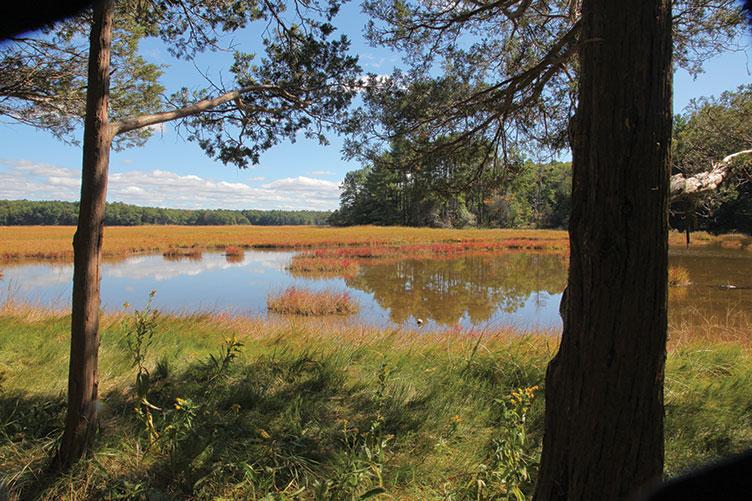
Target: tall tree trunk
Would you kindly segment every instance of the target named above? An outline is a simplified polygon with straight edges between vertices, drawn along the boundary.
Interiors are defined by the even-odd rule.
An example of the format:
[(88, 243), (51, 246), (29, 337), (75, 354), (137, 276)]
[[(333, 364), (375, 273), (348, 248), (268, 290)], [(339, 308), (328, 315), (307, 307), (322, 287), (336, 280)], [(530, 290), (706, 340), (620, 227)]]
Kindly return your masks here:
[(56, 463), (61, 468), (66, 468), (83, 456), (95, 433), (97, 424), (98, 352), (99, 344), (100, 265), (110, 148), (112, 139), (108, 116), (109, 94), (110, 54), (114, 0), (96, 2), (90, 38), (86, 116), (84, 130), (81, 196), (77, 230), (73, 239), (74, 257), (74, 270), (72, 299), (71, 344), (68, 389), (68, 404), (65, 428)]
[(663, 388), (667, 318), (667, 234), (671, 123), (671, 0), (582, 0), (579, 99), (573, 134), (573, 203), (569, 234), (571, 252), (568, 284), (561, 306), (564, 327), (559, 351), (549, 365), (546, 377), (545, 432), (541, 468), (535, 496), (539, 500), (609, 500), (626, 498), (639, 487), (660, 478), (663, 465)]

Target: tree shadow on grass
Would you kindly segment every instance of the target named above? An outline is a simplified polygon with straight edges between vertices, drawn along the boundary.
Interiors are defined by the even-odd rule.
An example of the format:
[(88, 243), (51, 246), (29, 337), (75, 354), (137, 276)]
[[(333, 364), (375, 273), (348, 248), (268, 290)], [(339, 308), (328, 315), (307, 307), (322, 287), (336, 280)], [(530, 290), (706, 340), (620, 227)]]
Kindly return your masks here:
[[(1, 470), (13, 472), (3, 484), (6, 497), (21, 499), (56, 499), (74, 489), (80, 499), (151, 499), (263, 497), (267, 493), (295, 496), (304, 490), (307, 496), (345, 500), (385, 483), (395, 488), (413, 479), (422, 462), (432, 455), (464, 404), (474, 409), (467, 433), (476, 434), (481, 428), (498, 426), (494, 399), (506, 394), (508, 388), (540, 382), (543, 372), (490, 358), (425, 374), (421, 369), (405, 368), (394, 372), (374, 361), (358, 362), (340, 355), (307, 352), (293, 353), (281, 348), (273, 354), (242, 362), (215, 358), (175, 371), (164, 360), (151, 370), (146, 397), (152, 408), (139, 403), (135, 388), (119, 389), (104, 395), (101, 430), (90, 457), (59, 477), (46, 476), (44, 467), (62, 427), (65, 407), (63, 396), (3, 395), (0, 399), (0, 416), (7, 425), (0, 441)], [(465, 453), (484, 457), (483, 440), (469, 439)], [(397, 456), (401, 459), (382, 471), (385, 459)]]
[[(145, 419), (133, 411), (139, 405), (132, 394), (117, 390), (104, 396), (103, 428), (91, 457), (60, 477), (44, 476), (45, 467), (63, 423), (65, 404), (63, 397), (13, 395), (0, 398), (0, 422), (6, 423), (0, 443), (0, 455), (12, 473), (4, 482), (0, 498), (36, 499), (56, 497), (66, 487), (80, 489), (81, 498), (149, 499), (226, 496), (241, 493), (292, 492), (301, 489), (341, 488), (347, 482), (353, 493), (371, 487), (380, 481), (375, 474), (379, 461), (363, 452), (387, 434), (403, 436), (420, 428), (423, 416), (429, 413), (430, 394), (407, 401), (404, 395), (387, 384), (381, 394), (362, 384), (347, 384), (347, 366), (340, 359), (304, 353), (295, 355), (279, 354), (217, 370), (217, 366), (199, 362), (173, 375), (166, 366), (155, 372), (147, 399), (156, 408), (149, 411), (158, 437), (150, 441)], [(135, 455), (115, 469), (111, 456)]]
[(54, 451), (63, 425), (65, 409), (65, 398), (61, 395), (39, 395), (29, 396), (19, 392), (1, 392), (0, 400), (0, 500), (15, 499), (14, 492), (23, 491), (35, 491), (40, 487), (45, 488), (47, 478), (38, 472), (44, 471), (49, 459), (49, 454)]

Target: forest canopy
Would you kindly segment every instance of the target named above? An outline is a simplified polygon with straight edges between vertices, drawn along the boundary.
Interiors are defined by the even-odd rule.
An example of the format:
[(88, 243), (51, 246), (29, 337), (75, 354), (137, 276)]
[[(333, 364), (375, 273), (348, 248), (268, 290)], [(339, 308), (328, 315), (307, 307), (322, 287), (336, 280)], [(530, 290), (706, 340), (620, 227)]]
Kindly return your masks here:
[[(484, 157), (488, 145), (482, 142), (451, 153), (444, 145), (453, 141), (451, 135), (432, 141), (426, 139), (410, 141), (404, 136), (391, 141), (389, 149), (366, 160), (361, 168), (347, 173), (343, 182), (339, 209), (331, 214), (330, 223), (343, 226), (365, 224), (450, 227), (564, 228), (568, 225), (571, 202), (572, 167), (570, 162), (551, 161), (544, 163), (523, 159), (519, 152), (509, 152), (506, 158)], [(685, 110), (673, 118), (673, 173), (692, 177), (707, 172), (725, 157), (752, 147), (752, 135), (748, 124), (752, 121), (752, 85), (746, 85), (719, 95), (693, 100)], [(752, 232), (752, 185), (749, 181), (752, 170), (752, 155), (745, 154), (734, 160), (719, 187), (672, 200), (671, 226), (683, 230), (687, 227), (713, 232)]]
[[(261, 226), (282, 225), (324, 225), (331, 212), (325, 211), (299, 210), (295, 211), (277, 210), (253, 210), (201, 209), (197, 210), (145, 207), (116, 202), (107, 204), (105, 220), (105, 224), (113, 226), (160, 225), (257, 225)], [(77, 225), (79, 203), (75, 202), (53, 201), (0, 200), (0, 225), (12, 226), (19, 225)]]

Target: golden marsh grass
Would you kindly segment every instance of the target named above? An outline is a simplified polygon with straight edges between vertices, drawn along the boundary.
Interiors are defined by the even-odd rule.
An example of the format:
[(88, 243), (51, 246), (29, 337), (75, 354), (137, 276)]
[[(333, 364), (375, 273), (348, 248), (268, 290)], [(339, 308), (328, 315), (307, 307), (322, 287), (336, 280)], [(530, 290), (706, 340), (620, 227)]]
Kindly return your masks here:
[[(428, 244), (445, 242), (500, 241), (526, 240), (537, 241), (539, 246), (567, 248), (567, 232), (558, 230), (470, 229), (466, 230), (363, 226), (343, 228), (308, 226), (138, 226), (134, 227), (106, 227), (102, 252), (106, 256), (121, 256), (149, 252), (165, 252), (180, 248), (223, 249), (232, 246), (242, 249), (251, 248), (300, 248), (358, 246), (387, 246)], [(8, 260), (21, 259), (72, 259), (72, 240), (75, 228), (71, 226), (14, 226), (0, 228), (0, 259)]]
[[(163, 252), (179, 252), (174, 249), (217, 249), (280, 248), (387, 247), (402, 246), (417, 248), (428, 245), (443, 244), (470, 251), (486, 246), (490, 248), (517, 248), (568, 251), (568, 233), (562, 230), (508, 229), (446, 229), (372, 226), (338, 227), (310, 226), (145, 226), (123, 227), (112, 226), (105, 229), (103, 252), (104, 258), (115, 259), (133, 254)], [(75, 226), (0, 226), (0, 260), (56, 259), (70, 261), (73, 255), (72, 242)], [(736, 248), (752, 249), (752, 238), (738, 234), (714, 236), (705, 232), (692, 233), (691, 246), (714, 245)], [(669, 245), (679, 247), (686, 245), (684, 233), (670, 232)]]

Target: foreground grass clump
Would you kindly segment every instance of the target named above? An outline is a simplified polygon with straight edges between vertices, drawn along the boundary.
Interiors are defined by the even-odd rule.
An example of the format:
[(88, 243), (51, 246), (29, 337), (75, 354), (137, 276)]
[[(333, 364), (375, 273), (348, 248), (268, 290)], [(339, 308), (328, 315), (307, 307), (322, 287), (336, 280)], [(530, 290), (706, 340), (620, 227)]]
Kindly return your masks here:
[(288, 314), (308, 316), (344, 315), (355, 314), (358, 310), (358, 306), (348, 292), (320, 291), (314, 291), (293, 287), (289, 287), (279, 294), (270, 296), (267, 300), (267, 306), (269, 311), (280, 314)]
[[(4, 375), (0, 391), (0, 496), (15, 499), (354, 499), (382, 493), (395, 499), (505, 499), (532, 495), (542, 436), (542, 388), (546, 364), (556, 347), (553, 333), (526, 334), (509, 330), (461, 335), (388, 331), (318, 319), (302, 321), (265, 321), (217, 314), (173, 316), (142, 312), (140, 330), (131, 315), (104, 316), (101, 355), (102, 428), (91, 456), (61, 478), (45, 477), (44, 466), (63, 424), (69, 316), (8, 307), (0, 312), (0, 369)], [(691, 340), (672, 341), (667, 364), (666, 462), (668, 474), (752, 446), (749, 422), (752, 410), (752, 356), (747, 345)], [(150, 404), (151, 419), (145, 419), (144, 399)]]

